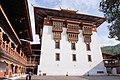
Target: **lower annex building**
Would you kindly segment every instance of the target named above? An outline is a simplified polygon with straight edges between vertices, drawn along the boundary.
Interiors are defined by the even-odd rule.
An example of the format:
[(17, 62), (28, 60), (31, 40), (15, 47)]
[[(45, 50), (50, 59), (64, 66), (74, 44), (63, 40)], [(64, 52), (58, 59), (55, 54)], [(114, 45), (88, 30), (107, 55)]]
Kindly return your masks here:
[(101, 51), (99, 43), (99, 38), (97, 34), (97, 28), (107, 19), (103, 18), (89, 15), (84, 14), (80, 14), (76, 11), (63, 9), (59, 10), (48, 9), (46, 8), (34, 7), (35, 22), (36, 34), (38, 34), (40, 39), (41, 47), (40, 63), (38, 66), (37, 74), (40, 75), (105, 75), (106, 73), (106, 69), (104, 65)]

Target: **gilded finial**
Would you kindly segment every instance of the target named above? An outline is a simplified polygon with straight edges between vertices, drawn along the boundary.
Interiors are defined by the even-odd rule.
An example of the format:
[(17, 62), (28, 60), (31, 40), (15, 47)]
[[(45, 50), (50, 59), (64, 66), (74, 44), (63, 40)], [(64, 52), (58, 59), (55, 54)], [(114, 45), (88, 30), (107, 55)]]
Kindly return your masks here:
[(60, 6), (61, 11), (65, 12), (76, 13), (79, 11), (77, 10), (69, 10), (68, 8), (66, 9), (62, 9)]

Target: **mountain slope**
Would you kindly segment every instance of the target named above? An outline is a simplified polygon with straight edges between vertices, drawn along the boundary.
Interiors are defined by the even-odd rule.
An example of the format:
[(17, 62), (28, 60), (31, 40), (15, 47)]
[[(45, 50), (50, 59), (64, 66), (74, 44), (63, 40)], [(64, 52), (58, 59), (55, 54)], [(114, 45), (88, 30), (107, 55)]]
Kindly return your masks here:
[(120, 44), (118, 44), (114, 46), (109, 46), (101, 47), (102, 53), (115, 54), (120, 54)]

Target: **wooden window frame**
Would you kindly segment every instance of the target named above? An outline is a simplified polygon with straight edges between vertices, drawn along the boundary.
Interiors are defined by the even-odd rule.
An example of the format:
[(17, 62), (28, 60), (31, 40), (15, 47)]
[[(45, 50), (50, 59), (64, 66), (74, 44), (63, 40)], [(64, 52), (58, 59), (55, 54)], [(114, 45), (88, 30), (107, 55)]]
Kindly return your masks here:
[(78, 29), (78, 26), (80, 25), (69, 23), (67, 25), (68, 30), (69, 29), (73, 29), (74, 30)]
[(56, 49), (60, 49), (60, 41), (56, 41), (55, 43), (55, 47)]
[(91, 51), (91, 49), (90, 44), (86, 44), (86, 47), (87, 51)]
[(76, 58), (76, 54), (72, 54), (72, 61), (77, 61)]
[(71, 48), (72, 50), (76, 50), (76, 44), (75, 43), (71, 43)]
[(88, 62), (92, 62), (92, 58), (91, 55), (88, 55)]
[(62, 22), (57, 21), (53, 21), (53, 26), (56, 28), (62, 28), (63, 24)]
[(60, 53), (56, 53), (55, 55), (55, 59), (56, 61), (60, 61)]

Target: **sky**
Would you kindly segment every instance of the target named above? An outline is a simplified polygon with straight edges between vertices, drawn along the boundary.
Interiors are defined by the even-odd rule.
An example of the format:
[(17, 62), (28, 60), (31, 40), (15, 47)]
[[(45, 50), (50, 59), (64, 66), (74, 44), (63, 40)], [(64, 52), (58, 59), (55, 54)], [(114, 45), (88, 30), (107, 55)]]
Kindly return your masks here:
[[(31, 23), (33, 35), (33, 39), (34, 41), (30, 43), (33, 44), (37, 44), (39, 43), (39, 39), (38, 35), (35, 35), (35, 26), (34, 13), (33, 6), (38, 7), (40, 7), (47, 8), (60, 10), (60, 8), (64, 9), (77, 10), (78, 10), (78, 13), (86, 14), (95, 16), (104, 17), (103, 13), (99, 11), (99, 4), (101, 0), (28, 0), (29, 11), (30, 13)], [(110, 25), (106, 22), (108, 21), (105, 22), (97, 28), (97, 32), (99, 37), (100, 45), (101, 47), (106, 46), (112, 46), (117, 44), (120, 43), (120, 42), (115, 40), (116, 39), (110, 39), (108, 38), (109, 34), (109, 31), (107, 25)]]

